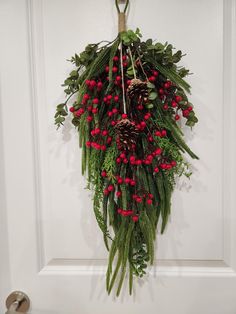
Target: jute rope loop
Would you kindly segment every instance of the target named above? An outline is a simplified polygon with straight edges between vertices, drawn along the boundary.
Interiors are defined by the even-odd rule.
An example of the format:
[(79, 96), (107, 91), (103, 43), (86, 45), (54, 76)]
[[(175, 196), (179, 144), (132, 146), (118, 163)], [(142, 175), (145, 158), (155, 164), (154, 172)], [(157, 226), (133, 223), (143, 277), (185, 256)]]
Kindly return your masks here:
[(115, 0), (115, 2), (118, 14), (118, 32), (120, 33), (126, 31), (126, 12), (128, 8), (129, 4), (129, 0), (126, 0), (125, 7), (124, 6), (124, 11), (121, 11), (119, 5), (119, 0)]

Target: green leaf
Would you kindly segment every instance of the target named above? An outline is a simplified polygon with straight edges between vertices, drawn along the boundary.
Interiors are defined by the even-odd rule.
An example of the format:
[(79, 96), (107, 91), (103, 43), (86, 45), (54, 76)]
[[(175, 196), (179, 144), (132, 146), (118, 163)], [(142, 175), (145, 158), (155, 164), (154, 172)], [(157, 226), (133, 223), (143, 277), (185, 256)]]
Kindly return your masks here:
[(146, 44), (147, 46), (151, 46), (153, 41), (151, 40), (153, 39), (148, 39), (147, 41), (146, 39)]
[(148, 109), (150, 109), (154, 107), (152, 103), (147, 103), (149, 104), (145, 104), (145, 107)]
[(147, 87), (151, 89), (155, 89), (155, 85), (150, 82), (148, 82), (147, 85)]
[(57, 106), (58, 111), (59, 110), (64, 108), (65, 106), (65, 104), (63, 103), (58, 105)]
[(78, 77), (78, 72), (75, 70), (73, 70), (70, 74), (70, 76), (74, 78), (74, 77)]
[(55, 120), (55, 124), (62, 124), (65, 120), (65, 118), (61, 116), (58, 116)]
[(148, 100), (153, 100), (157, 98), (157, 96), (158, 96), (156, 92), (151, 92), (148, 98), (150, 99)]

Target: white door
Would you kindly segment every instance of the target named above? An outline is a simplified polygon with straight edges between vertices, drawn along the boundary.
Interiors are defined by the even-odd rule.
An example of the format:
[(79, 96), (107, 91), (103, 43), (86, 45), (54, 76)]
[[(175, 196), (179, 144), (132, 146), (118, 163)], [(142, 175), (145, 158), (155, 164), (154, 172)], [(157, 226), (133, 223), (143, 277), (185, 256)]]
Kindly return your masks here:
[(130, 28), (140, 27), (144, 37), (157, 39), (163, 42), (168, 41), (188, 54), (183, 61), (195, 74), (188, 78), (192, 86), (192, 100), (195, 105), (200, 121), (193, 132), (187, 132), (187, 141), (202, 159), (194, 164), (194, 174), (191, 180), (179, 184), (174, 196), (171, 220), (165, 234), (158, 237), (156, 263), (145, 280), (136, 282), (134, 295), (130, 298), (126, 289), (119, 299), (105, 293), (105, 274), (107, 254), (103, 245), (103, 240), (93, 216), (90, 193), (84, 189), (85, 182), (80, 173), (80, 153), (74, 129), (68, 124), (65, 129), (57, 132), (53, 124), (53, 116), (56, 104), (62, 101), (64, 96), (60, 85), (71, 68), (67, 60), (76, 52), (80, 52), (86, 44), (113, 38), (116, 34), (117, 18), (113, 0), (0, 0), (0, 102), (1, 119), (0, 124), (1, 160), (0, 193), (1, 199), (0, 226), (0, 312), (5, 313), (5, 299), (12, 290), (22, 290), (29, 295), (32, 305), (30, 313), (35, 314), (109, 314), (139, 314), (143, 313), (178, 314), (236, 314), (236, 202), (235, 183), (236, 169), (235, 164), (236, 150), (235, 143), (236, 127), (235, 84), (236, 0), (183, 0), (155, 1), (131, 0), (128, 24)]

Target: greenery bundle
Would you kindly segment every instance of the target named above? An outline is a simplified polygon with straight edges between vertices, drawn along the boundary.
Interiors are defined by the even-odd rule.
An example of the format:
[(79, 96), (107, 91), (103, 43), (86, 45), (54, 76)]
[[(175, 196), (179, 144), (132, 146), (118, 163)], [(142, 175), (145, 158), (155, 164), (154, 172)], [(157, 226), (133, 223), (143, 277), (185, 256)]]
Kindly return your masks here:
[[(199, 159), (186, 144), (178, 120), (185, 120), (186, 126), (193, 127), (198, 120), (186, 94), (190, 91), (190, 85), (183, 79), (190, 71), (177, 65), (183, 56), (181, 51), (174, 52), (173, 46), (167, 43), (163, 44), (150, 40), (142, 41), (139, 29), (135, 31), (130, 30), (120, 32), (115, 41), (88, 45), (82, 53), (74, 55), (70, 60), (75, 67), (63, 84), (68, 99), (56, 107), (55, 124), (60, 127), (68, 115), (78, 134), (82, 151), (82, 174), (87, 176), (88, 187), (94, 191), (93, 208), (99, 226), (103, 234), (105, 244), (109, 252), (107, 275), (107, 290), (109, 294), (116, 282), (118, 297), (127, 272), (129, 275), (129, 290), (131, 295), (134, 276), (142, 277), (145, 273), (148, 263), (152, 264), (154, 260), (154, 244), (158, 222), (163, 233), (167, 224), (171, 208), (171, 195), (175, 185), (176, 176), (190, 175), (189, 166), (184, 157), (185, 152), (193, 158)], [(73, 102), (69, 101), (75, 93), (77, 99)]]

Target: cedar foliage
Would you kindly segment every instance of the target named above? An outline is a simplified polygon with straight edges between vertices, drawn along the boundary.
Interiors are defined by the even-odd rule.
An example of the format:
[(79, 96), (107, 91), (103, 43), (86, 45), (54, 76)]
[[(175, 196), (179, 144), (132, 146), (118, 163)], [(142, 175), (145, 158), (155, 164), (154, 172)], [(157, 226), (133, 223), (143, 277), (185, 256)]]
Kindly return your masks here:
[[(82, 174), (87, 176), (89, 190), (93, 188), (93, 209), (99, 227), (102, 231), (106, 247), (109, 251), (106, 286), (109, 294), (117, 282), (117, 296), (119, 295), (126, 275), (129, 271), (129, 292), (132, 293), (134, 276), (142, 277), (146, 272), (147, 264), (153, 264), (154, 258), (154, 244), (158, 222), (161, 226), (161, 234), (165, 230), (171, 210), (171, 196), (175, 186), (175, 177), (183, 175), (190, 176), (189, 166), (184, 157), (185, 152), (194, 159), (199, 159), (185, 143), (180, 126), (177, 121), (176, 115), (183, 116), (187, 126), (193, 127), (198, 120), (186, 94), (190, 92), (190, 86), (183, 78), (190, 72), (186, 69), (177, 65), (183, 56), (181, 51), (175, 51), (172, 45), (168, 44), (155, 43), (150, 39), (142, 42), (140, 32), (137, 28), (136, 32), (129, 30), (120, 34), (114, 41), (102, 46), (101, 43), (88, 45), (80, 55), (75, 54), (70, 60), (75, 67), (63, 84), (67, 98), (65, 102), (57, 106), (55, 117), (55, 123), (58, 128), (63, 125), (67, 114), (79, 135), (79, 141), (82, 152)], [(124, 72), (125, 81), (124, 89), (128, 88), (128, 81), (136, 77), (147, 86), (148, 91), (143, 98), (138, 93), (138, 89), (133, 91), (130, 98), (126, 95), (128, 113), (128, 118), (136, 124), (139, 129), (135, 148), (118, 148), (115, 129), (115, 124), (121, 121), (124, 108), (120, 78), (122, 65)], [(120, 65), (120, 43), (124, 57), (124, 63)], [(124, 178), (131, 178), (134, 182), (133, 186), (124, 182)], [(76, 100), (71, 104), (71, 97), (76, 94)], [(109, 233), (113, 229), (113, 238)], [(141, 127), (143, 120), (146, 126)], [(120, 156), (125, 153), (125, 159)], [(136, 162), (131, 162), (132, 157)], [(118, 183), (119, 178), (122, 182)]]

